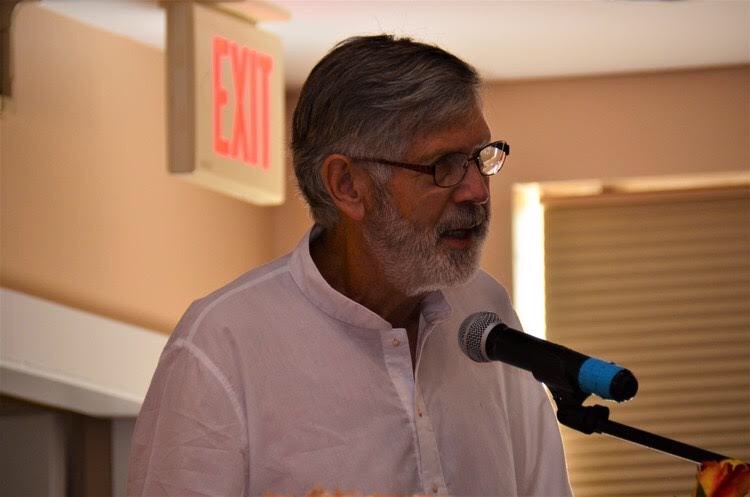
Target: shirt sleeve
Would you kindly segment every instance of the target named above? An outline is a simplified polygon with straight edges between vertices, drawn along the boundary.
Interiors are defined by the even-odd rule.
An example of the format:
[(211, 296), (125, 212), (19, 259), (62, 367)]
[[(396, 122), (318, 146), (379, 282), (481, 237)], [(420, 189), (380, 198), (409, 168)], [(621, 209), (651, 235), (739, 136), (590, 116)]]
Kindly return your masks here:
[(161, 358), (135, 426), (129, 463), (128, 496), (241, 496), (246, 492), (248, 460), (246, 433), (237, 397), (223, 374), (209, 358), (191, 343), (178, 340), (168, 346)]

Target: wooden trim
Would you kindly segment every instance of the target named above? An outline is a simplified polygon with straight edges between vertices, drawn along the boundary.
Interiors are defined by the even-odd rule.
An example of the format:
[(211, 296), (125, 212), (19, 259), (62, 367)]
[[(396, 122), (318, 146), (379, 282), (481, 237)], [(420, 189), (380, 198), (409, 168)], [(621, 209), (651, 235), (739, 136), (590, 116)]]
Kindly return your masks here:
[(12, 65), (11, 56), (12, 52), (11, 47), (12, 40), (11, 31), (11, 27), (14, 10), (16, 6), (22, 0), (4, 0), (0, 5), (0, 96), (11, 96), (12, 92)]
[(65, 420), (66, 428), (66, 454), (67, 482), (66, 495), (73, 497), (112, 497), (112, 470), (111, 421), (107, 419), (100, 419), (78, 414), (68, 413)]
[(699, 187), (690, 189), (630, 192), (621, 191), (615, 188), (608, 189), (604, 188), (601, 193), (593, 195), (567, 196), (563, 197), (550, 195), (542, 196), (541, 201), (546, 207), (604, 205), (628, 205), (644, 203), (671, 202), (677, 199), (687, 201), (704, 199), (733, 198), (741, 199), (746, 198), (750, 201), (750, 184), (744, 185), (720, 187)]
[(195, 98), (194, 27), (193, 4), (189, 2), (169, 2), (165, 5), (167, 21), (166, 36), (166, 74), (168, 106), (167, 104), (168, 166), (171, 173), (189, 173), (195, 169), (195, 154), (196, 132), (195, 120), (196, 106)]

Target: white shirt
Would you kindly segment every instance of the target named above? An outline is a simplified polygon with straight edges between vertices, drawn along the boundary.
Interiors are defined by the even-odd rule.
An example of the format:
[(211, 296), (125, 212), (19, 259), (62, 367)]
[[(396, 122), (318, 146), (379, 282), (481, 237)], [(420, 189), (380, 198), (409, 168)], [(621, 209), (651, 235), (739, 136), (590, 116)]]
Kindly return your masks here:
[(182, 318), (163, 352), (136, 425), (130, 461), (128, 495), (169, 496), (211, 495), (220, 496), (278, 494), (303, 496), (318, 484), (325, 489), (387, 494), (448, 494), (456, 496), (527, 496), (554, 497), (571, 495), (558, 427), (543, 388), (528, 372), (498, 363), (478, 364), (464, 356), (457, 343), (457, 331), (464, 318), (476, 311), (495, 311), (509, 326), (520, 327), (505, 290), (483, 271), (469, 285), (427, 295), (422, 307), (414, 372), (405, 328), (394, 328), (378, 315), (334, 290), (323, 278), (309, 256), (310, 231), (292, 253), (244, 275), (227, 286), (194, 303)]

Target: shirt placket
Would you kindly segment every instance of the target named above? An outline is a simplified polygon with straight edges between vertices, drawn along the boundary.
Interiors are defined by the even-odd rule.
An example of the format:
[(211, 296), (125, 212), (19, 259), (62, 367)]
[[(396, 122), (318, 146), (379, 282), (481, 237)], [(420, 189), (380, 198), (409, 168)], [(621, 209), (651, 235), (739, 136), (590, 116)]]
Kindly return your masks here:
[(417, 365), (413, 372), (406, 330), (402, 328), (391, 329), (382, 334), (383, 346), (385, 353), (385, 362), (392, 381), (411, 422), (410, 426), (415, 447), (423, 492), (428, 495), (447, 495), (448, 491), (445, 482), (439, 456), (437, 443), (432, 423), (426, 409), (421, 390), (418, 385), (419, 358), (425, 342), (432, 328), (424, 329), (420, 321), (420, 339), (418, 344)]
[(408, 417), (408, 429), (411, 434), (416, 453), (418, 467), (421, 467), (418, 436), (415, 423), (414, 398), (415, 386), (408, 340), (408, 336), (404, 328), (395, 328), (381, 332), (382, 347), (387, 370), (402, 406)]
[(433, 329), (435, 324), (425, 329), (420, 322), (420, 339), (418, 344), (417, 363), (415, 369), (415, 423), (417, 434), (423, 485), (425, 494), (432, 495), (447, 495), (448, 491), (445, 481), (439, 454), (437, 442), (432, 422), (425, 405), (419, 378), (419, 364), (426, 341)]
[(425, 494), (434, 495), (447, 493), (437, 450), (437, 444), (431, 421), (427, 415), (421, 395), (416, 388), (415, 375), (412, 370), (411, 357), (409, 350), (409, 340), (404, 328), (395, 328), (385, 331), (382, 335), (383, 346), (386, 366), (402, 405), (410, 420), (409, 426), (416, 450), (417, 462), (419, 469), (419, 477)]

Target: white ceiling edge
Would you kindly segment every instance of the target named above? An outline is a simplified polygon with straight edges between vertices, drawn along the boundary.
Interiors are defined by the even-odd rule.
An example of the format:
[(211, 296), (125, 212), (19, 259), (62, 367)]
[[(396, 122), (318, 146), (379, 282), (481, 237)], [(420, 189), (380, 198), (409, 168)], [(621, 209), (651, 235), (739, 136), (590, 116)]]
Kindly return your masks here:
[[(666, 71), (750, 64), (750, 0), (700, 1), (542, 0), (414, 0), (408, 1), (368, 0), (351, 1), (331, 0), (272, 0), (274, 4), (291, 13), (288, 21), (259, 22), (259, 27), (280, 37), (284, 50), (285, 81), (288, 88), (299, 88), (313, 66), (336, 42), (350, 36), (386, 32), (436, 43), (474, 65), (485, 81), (494, 81)], [(40, 5), (67, 17), (164, 51), (166, 14), (155, 0), (41, 0)]]
[(94, 416), (115, 417), (132, 417), (138, 414), (160, 356), (168, 338), (166, 335), (82, 311), (4, 288), (0, 288), (0, 392), (29, 401)]
[(745, 64), (750, 63), (750, 0), (703, 1), (548, 0), (439, 0), (337, 2), (330, 0), (274, 0), (293, 14), (289, 22), (260, 25), (265, 29), (279, 35), (284, 42), (285, 67), (290, 67), (287, 82), (299, 84), (317, 60), (338, 41), (353, 35), (385, 32), (412, 37), (437, 44), (474, 65), (485, 81), (499, 81), (664, 71)]

